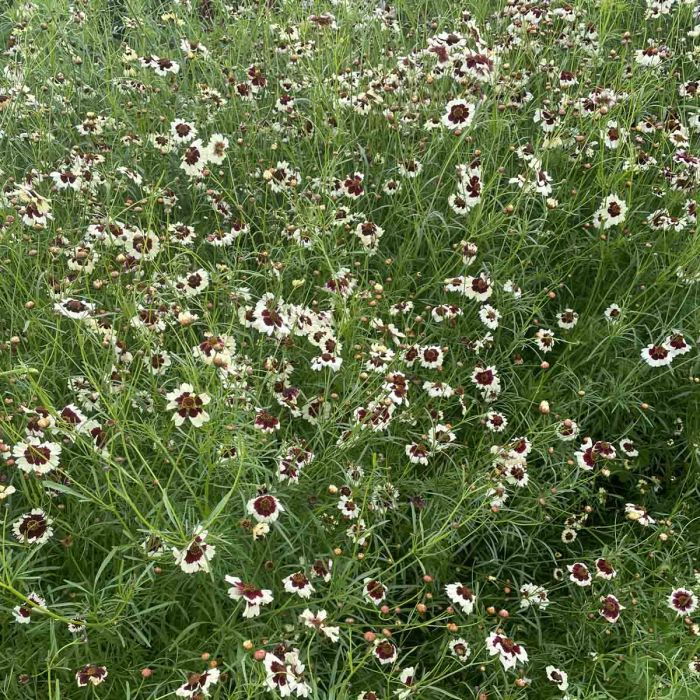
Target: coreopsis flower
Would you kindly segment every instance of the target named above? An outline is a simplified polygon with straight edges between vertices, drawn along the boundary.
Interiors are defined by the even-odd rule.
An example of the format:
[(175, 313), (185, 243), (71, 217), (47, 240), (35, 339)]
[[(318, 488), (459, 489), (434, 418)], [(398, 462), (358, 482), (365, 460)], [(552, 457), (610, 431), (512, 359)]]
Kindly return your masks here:
[(229, 144), (229, 140), (221, 134), (216, 133), (211, 136), (205, 148), (205, 160), (209, 163), (220, 165), (224, 162)]
[(78, 618), (74, 619), (67, 624), (67, 628), (70, 634), (74, 635), (76, 636), (80, 634), (83, 639), (86, 639), (86, 621), (82, 619)]
[(568, 418), (557, 425), (557, 437), (563, 442), (570, 442), (577, 438), (579, 431), (578, 424), (570, 419)]
[(450, 426), (439, 423), (429, 429), (427, 436), (429, 446), (433, 452), (440, 452), (449, 448), (451, 444), (455, 442), (457, 438), (455, 433), (450, 428)]
[(247, 502), (246, 510), (257, 522), (266, 523), (274, 523), (279, 517), (280, 513), (285, 511), (284, 507), (276, 497), (267, 493), (261, 493)]
[(574, 542), (578, 538), (578, 533), (573, 528), (567, 527), (562, 531), (561, 537), (561, 541), (567, 544)]
[(179, 697), (190, 698), (197, 698), (209, 696), (209, 692), (212, 686), (219, 682), (220, 678), (220, 672), (218, 668), (209, 668), (201, 674), (196, 673), (189, 676), (187, 681), (175, 691), (175, 695)]
[(608, 322), (614, 323), (618, 321), (622, 315), (622, 311), (620, 307), (616, 304), (612, 304), (606, 308), (604, 312), (604, 316)]
[(688, 344), (683, 334), (676, 331), (666, 338), (663, 344), (672, 353), (674, 357), (688, 353), (692, 349), (692, 345)]
[(142, 231), (135, 229), (128, 232), (127, 236), (124, 242), (124, 247), (126, 254), (135, 260), (150, 261), (155, 259), (160, 251), (160, 240), (156, 234), (152, 231)]
[(601, 604), (599, 610), (599, 614), (611, 623), (615, 623), (619, 619), (620, 613), (624, 608), (619, 602), (616, 596), (610, 594), (605, 596), (601, 596), (600, 600)]
[(577, 585), (583, 587), (590, 586), (592, 582), (592, 578), (588, 568), (584, 563), (578, 562), (571, 565), (568, 565), (567, 568), (570, 574), (569, 579)]
[(489, 329), (494, 330), (498, 328), (501, 314), (498, 310), (489, 304), (484, 304), (479, 311), (479, 317), (482, 323)]
[(54, 310), (61, 315), (74, 320), (82, 320), (88, 318), (95, 309), (95, 304), (78, 299), (71, 298), (68, 298), (58, 301), (54, 305)]
[(13, 533), (18, 541), (22, 543), (34, 545), (44, 544), (53, 536), (52, 519), (48, 517), (44, 511), (40, 509), (33, 509), (29, 513), (25, 513), (13, 523), (12, 528)]
[(486, 646), (491, 656), (498, 655), (505, 670), (514, 668), (519, 662), (525, 664), (528, 660), (528, 655), (524, 647), (510, 638), (496, 632), (492, 632), (486, 640)]
[(16, 488), (10, 484), (0, 484), (0, 502), (4, 500), (16, 492)]
[(559, 690), (564, 691), (568, 690), (568, 676), (566, 672), (552, 665), (548, 665), (545, 670), (548, 680), (555, 684)]
[(169, 128), (172, 139), (179, 144), (184, 144), (189, 142), (196, 138), (197, 134), (196, 126), (191, 122), (180, 119), (177, 119), (172, 121)]
[(476, 600), (475, 593), (469, 588), (458, 582), (445, 585), (445, 591), (447, 596), (452, 603), (460, 608), (462, 612), (468, 615), (473, 612)]
[(304, 624), (308, 628), (314, 629), (335, 643), (339, 642), (340, 632), (339, 626), (330, 626), (326, 624), (327, 614), (326, 610), (318, 610), (315, 614), (308, 608), (300, 614), (299, 618)]
[(576, 325), (580, 316), (573, 309), (567, 308), (564, 311), (559, 313), (557, 319), (557, 325), (561, 328), (567, 330), (573, 329)]
[(431, 452), (427, 445), (421, 443), (413, 443), (405, 445), (405, 453), (409, 460), (411, 462), (415, 464), (427, 465), (428, 463)]
[(548, 592), (544, 587), (531, 583), (527, 583), (520, 587), (520, 609), (526, 609), (533, 606), (545, 610), (550, 603), (548, 596)]
[(625, 438), (619, 441), (620, 450), (625, 454), (625, 456), (630, 458), (637, 457), (639, 453), (634, 444), (631, 440)]
[(306, 599), (310, 598), (314, 590), (313, 586), (307, 577), (303, 572), (296, 572), (283, 579), (284, 590), (291, 594), (295, 594), (302, 598)]
[(152, 533), (141, 543), (141, 547), (148, 558), (157, 558), (165, 552), (165, 546), (162, 540), (158, 535)]
[(271, 603), (273, 600), (272, 591), (265, 589), (261, 589), (250, 583), (245, 583), (239, 578), (233, 576), (227, 575), (224, 580), (232, 586), (228, 590), (229, 597), (237, 601), (242, 599), (245, 603), (245, 608), (242, 614), (243, 618), (251, 618), (259, 616), (261, 611), (261, 606)]
[(398, 658), (398, 648), (388, 639), (376, 639), (374, 645), (373, 654), (381, 665), (393, 664)]
[(539, 329), (535, 335), (535, 341), (538, 348), (541, 352), (546, 353), (550, 352), (553, 348), (555, 340), (553, 332), (548, 329)]
[(399, 681), (403, 684), (404, 688), (395, 691), (395, 695), (401, 700), (405, 700), (411, 694), (415, 679), (415, 667), (408, 667), (403, 669), (402, 669), (399, 675)]
[(508, 420), (501, 412), (489, 411), (484, 417), (484, 424), (491, 432), (498, 433), (504, 431), (508, 424)]
[(364, 193), (364, 187), (363, 183), (364, 179), (364, 175), (359, 172), (355, 172), (355, 173), (348, 175), (341, 184), (341, 192), (347, 197), (354, 199), (361, 197)]
[(161, 58), (153, 55), (146, 58), (142, 58), (141, 62), (152, 69), (155, 73), (161, 77), (163, 77), (169, 74), (178, 74), (180, 67), (178, 63), (168, 58)]
[(574, 453), (578, 467), (587, 471), (593, 470), (596, 464), (597, 456), (593, 448), (593, 444), (589, 437), (580, 445), (579, 450)]
[(340, 498), (337, 507), (341, 512), (344, 518), (351, 520), (358, 518), (360, 514), (360, 508), (352, 497), (344, 494)]
[(205, 168), (207, 164), (207, 152), (201, 140), (197, 139), (191, 143), (185, 150), (181, 158), (180, 168), (184, 171), (187, 176), (191, 178), (199, 178), (203, 176)]
[(193, 538), (187, 546), (181, 550), (173, 547), (172, 552), (176, 563), (184, 573), (196, 573), (200, 571), (209, 572), (209, 563), (215, 555), (216, 551), (216, 547), (205, 542), (209, 532), (199, 527), (193, 532)]
[(178, 388), (165, 395), (168, 402), (166, 409), (174, 411), (172, 418), (176, 426), (181, 427), (187, 419), (194, 427), (199, 427), (209, 420), (209, 415), (203, 408), (210, 403), (210, 397), (206, 394), (201, 394), (195, 393), (192, 385), (188, 383), (182, 383)]
[(288, 697), (293, 693), (298, 697), (310, 697), (311, 688), (306, 681), (304, 675), (305, 665), (301, 662), (298, 649), (289, 649), (284, 645), (278, 645), (274, 652), (267, 652), (264, 661), (265, 669), (267, 674), (266, 683), (270, 690), (278, 690), (282, 697)]
[(605, 580), (611, 580), (617, 576), (617, 571), (603, 558), (598, 558), (595, 563), (595, 567), (596, 571), (595, 576), (599, 578), (603, 578)]
[(40, 475), (44, 475), (58, 468), (61, 454), (61, 445), (47, 441), (43, 441), (39, 438), (29, 436), (25, 441), (15, 444), (12, 451), (12, 455), (15, 460), (15, 465), (24, 472)]
[(17, 624), (29, 624), (31, 621), (31, 611), (36, 607), (41, 608), (45, 608), (46, 604), (46, 600), (34, 592), (32, 592), (27, 595), (27, 600), (30, 604), (25, 603), (21, 605), (18, 605), (13, 608), (13, 615)]
[(463, 663), (467, 661), (471, 654), (471, 650), (467, 641), (460, 637), (450, 641), (448, 646), (451, 654), (459, 661)]
[(280, 428), (280, 423), (279, 419), (267, 411), (260, 409), (257, 410), (253, 424), (255, 428), (265, 433), (271, 434)]
[(431, 398), (451, 398), (454, 394), (454, 389), (450, 386), (442, 382), (435, 382), (425, 381), (423, 384), (423, 388)]
[(641, 350), (641, 357), (650, 367), (660, 367), (670, 365), (674, 358), (674, 353), (669, 349), (663, 345), (650, 344)]
[(696, 676), (700, 676), (700, 659), (694, 659), (688, 663), (688, 668), (691, 673)]
[(326, 583), (330, 582), (331, 578), (331, 573), (333, 564), (333, 560), (330, 559), (325, 561), (321, 560), (316, 560), (312, 566), (311, 571), (312, 576), (319, 578)]
[(611, 193), (603, 202), (597, 211), (594, 216), (594, 225), (605, 230), (621, 223), (625, 220), (627, 209), (627, 203)]
[(96, 686), (104, 682), (108, 675), (108, 669), (104, 666), (93, 664), (87, 664), (80, 669), (75, 673), (75, 677), (78, 687), (85, 687), (89, 685)]
[(364, 578), (363, 597), (369, 602), (378, 605), (385, 600), (389, 589), (377, 580), (369, 578)]
[(643, 507), (630, 503), (625, 503), (625, 512), (627, 519), (638, 522), (645, 527), (647, 526), (654, 525), (656, 522)]
[(442, 124), (450, 130), (464, 129), (470, 126), (473, 121), (476, 110), (476, 105), (461, 99), (456, 99), (448, 102), (442, 117)]
[(270, 293), (265, 293), (256, 304), (252, 313), (252, 327), (265, 335), (283, 338), (289, 335), (291, 331), (290, 321), (282, 304)]
[(697, 607), (697, 597), (692, 590), (683, 588), (677, 588), (672, 591), (667, 600), (668, 607), (679, 615), (684, 615), (688, 616), (692, 614)]

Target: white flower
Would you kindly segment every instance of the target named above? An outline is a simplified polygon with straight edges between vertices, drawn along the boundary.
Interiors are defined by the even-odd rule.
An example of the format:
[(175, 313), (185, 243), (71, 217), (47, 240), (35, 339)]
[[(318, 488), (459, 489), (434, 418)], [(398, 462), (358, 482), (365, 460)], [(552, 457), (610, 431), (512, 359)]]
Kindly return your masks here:
[(468, 615), (472, 613), (474, 609), (476, 598), (474, 592), (469, 588), (465, 586), (460, 582), (445, 585), (445, 590), (446, 594), (452, 603), (460, 607), (464, 613)]
[(253, 585), (245, 583), (238, 577), (227, 575), (224, 580), (232, 586), (228, 590), (229, 597), (236, 601), (241, 600), (245, 601), (246, 606), (243, 613), (243, 618), (252, 618), (260, 615), (262, 605), (267, 605), (273, 601), (272, 591), (265, 589), (260, 589)]
[(172, 552), (176, 563), (184, 573), (196, 573), (200, 571), (209, 572), (209, 563), (214, 557), (216, 550), (214, 546), (207, 543), (206, 539), (208, 532), (199, 526), (193, 533), (193, 538), (189, 544), (181, 550), (173, 547)]
[(545, 669), (547, 677), (551, 682), (556, 684), (558, 689), (562, 691), (566, 691), (568, 687), (568, 677), (567, 673), (549, 664)]
[(177, 427), (182, 426), (187, 419), (194, 427), (199, 427), (209, 420), (209, 415), (203, 408), (210, 403), (210, 397), (206, 394), (201, 394), (195, 393), (192, 385), (188, 383), (182, 383), (179, 388), (166, 394), (167, 403), (166, 408), (174, 411), (172, 419)]
[(276, 497), (265, 493), (248, 500), (246, 508), (248, 514), (253, 516), (258, 523), (270, 523), (275, 522), (278, 518), (280, 513), (285, 511), (285, 509)]
[(314, 614), (308, 607), (298, 618), (304, 623), (306, 627), (313, 629), (323, 634), (333, 642), (336, 643), (339, 641), (339, 627), (326, 625), (327, 613), (325, 610), (319, 610)]

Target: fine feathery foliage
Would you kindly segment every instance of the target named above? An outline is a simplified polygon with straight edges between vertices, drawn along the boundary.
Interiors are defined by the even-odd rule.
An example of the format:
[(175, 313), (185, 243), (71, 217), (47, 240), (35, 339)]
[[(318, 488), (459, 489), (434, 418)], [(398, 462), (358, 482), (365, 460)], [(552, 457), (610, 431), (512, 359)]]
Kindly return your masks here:
[(700, 8), (694, 0), (484, 0), (480, 2), (337, 0), (5, 0), (0, 15), (0, 390), (3, 399), (0, 426), (0, 697), (9, 699), (125, 699), (512, 700), (689, 700), (700, 697), (699, 321), (700, 257), (696, 199), (700, 177)]

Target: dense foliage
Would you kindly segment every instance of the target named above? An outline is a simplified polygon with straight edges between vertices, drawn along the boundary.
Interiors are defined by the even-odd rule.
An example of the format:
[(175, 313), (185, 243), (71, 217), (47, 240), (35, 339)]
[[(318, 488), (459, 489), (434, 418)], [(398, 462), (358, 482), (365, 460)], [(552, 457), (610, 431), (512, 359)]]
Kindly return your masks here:
[(18, 0), (1, 15), (0, 136), (0, 393), (0, 510), (3, 524), (0, 578), (0, 692), (4, 698), (316, 698), (320, 700), (700, 698), (699, 413), (700, 257), (696, 198), (700, 181), (700, 9), (693, 0), (615, 0), (328, 2), (189, 0)]

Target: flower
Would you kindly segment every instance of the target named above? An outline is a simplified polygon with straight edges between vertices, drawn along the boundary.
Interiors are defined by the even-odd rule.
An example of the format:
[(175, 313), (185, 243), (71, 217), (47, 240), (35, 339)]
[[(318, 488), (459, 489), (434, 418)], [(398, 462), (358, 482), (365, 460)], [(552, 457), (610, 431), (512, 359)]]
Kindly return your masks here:
[(474, 592), (469, 588), (459, 582), (445, 585), (445, 593), (452, 603), (460, 607), (464, 613), (468, 615), (473, 612), (476, 600)]
[(28, 513), (22, 515), (19, 519), (14, 522), (12, 527), (14, 535), (18, 541), (28, 544), (43, 544), (53, 536), (52, 519), (48, 518), (45, 512), (40, 509), (34, 509)]
[(459, 637), (450, 641), (448, 646), (451, 654), (458, 660), (463, 663), (467, 661), (471, 654), (471, 650), (468, 643), (463, 638)]
[(697, 607), (697, 598), (692, 590), (683, 588), (677, 588), (672, 591), (667, 600), (667, 603), (670, 609), (674, 610), (679, 615), (691, 615)]
[(624, 200), (619, 199), (615, 194), (610, 194), (603, 202), (594, 216), (594, 225), (605, 230), (621, 223), (625, 220), (627, 209), (627, 205)]
[(58, 467), (62, 448), (61, 445), (52, 442), (42, 441), (37, 437), (29, 437), (23, 442), (17, 443), (13, 448), (12, 454), (15, 459), (16, 466), (24, 472), (42, 475), (49, 473)]
[(308, 608), (300, 614), (299, 619), (309, 628), (314, 629), (324, 635), (333, 642), (336, 643), (339, 641), (340, 632), (339, 627), (326, 625), (327, 613), (325, 610), (318, 610), (315, 614)]
[(297, 594), (300, 598), (308, 599), (314, 591), (312, 584), (303, 572), (296, 572), (283, 579), (284, 590), (293, 594)]
[(460, 99), (456, 99), (448, 102), (441, 120), (444, 126), (451, 130), (463, 129), (469, 127), (473, 121), (476, 109), (475, 105)]
[(277, 690), (282, 697), (289, 697), (293, 692), (298, 697), (309, 697), (311, 690), (304, 677), (305, 665), (300, 661), (298, 649), (289, 649), (284, 645), (279, 645), (273, 652), (269, 652), (265, 655), (264, 664), (267, 676), (266, 683), (270, 690)]
[(611, 580), (617, 576), (617, 572), (606, 560), (602, 558), (598, 558), (595, 563), (596, 573), (596, 577), (602, 578), (605, 580)]
[(532, 606), (537, 607), (543, 610), (549, 605), (548, 592), (544, 587), (531, 583), (527, 583), (520, 587), (520, 597), (521, 595), (520, 606), (521, 609), (526, 609)]
[(590, 586), (592, 582), (592, 578), (588, 567), (582, 563), (578, 562), (571, 565), (568, 565), (567, 568), (570, 573), (569, 579), (577, 585), (583, 587)]
[(196, 573), (200, 571), (209, 572), (209, 563), (214, 556), (216, 550), (214, 546), (207, 543), (206, 539), (208, 532), (200, 527), (195, 530), (193, 538), (186, 548), (180, 550), (174, 547), (171, 549), (176, 562), (184, 573)]
[(514, 668), (519, 662), (525, 664), (528, 660), (528, 656), (524, 647), (510, 638), (504, 636), (493, 631), (486, 640), (486, 646), (490, 655), (499, 655), (500, 660), (505, 670)]
[(90, 684), (96, 686), (104, 682), (108, 675), (107, 667), (93, 664), (87, 664), (77, 671), (75, 675), (78, 687), (85, 687)]
[(654, 525), (656, 521), (650, 516), (644, 508), (628, 502), (625, 506), (625, 511), (627, 519), (638, 522), (645, 527), (647, 526)]
[(399, 675), (399, 680), (405, 687), (394, 692), (399, 699), (399, 700), (403, 700), (409, 696), (415, 679), (415, 667), (407, 667), (402, 669)]
[(13, 615), (17, 624), (29, 624), (31, 621), (31, 611), (36, 607), (45, 609), (46, 603), (45, 599), (41, 597), (35, 592), (31, 592), (26, 597), (29, 604), (18, 605), (13, 608)]
[(210, 397), (206, 394), (200, 394), (194, 393), (193, 385), (186, 383), (181, 383), (179, 388), (165, 395), (168, 402), (166, 409), (175, 411), (172, 418), (176, 426), (182, 426), (187, 419), (193, 426), (199, 427), (209, 420), (209, 415), (203, 408), (210, 403)]
[(248, 501), (246, 508), (248, 514), (253, 516), (257, 522), (266, 523), (270, 523), (275, 522), (278, 518), (280, 513), (285, 511), (285, 509), (276, 497), (267, 493), (262, 493)]
[(211, 686), (217, 684), (220, 678), (220, 672), (218, 668), (214, 667), (208, 669), (199, 675), (197, 673), (190, 675), (187, 681), (175, 691), (175, 695), (179, 697), (190, 698), (196, 698), (208, 696)]
[(16, 488), (12, 485), (0, 484), (0, 501), (4, 500), (16, 492)]
[(624, 609), (620, 604), (616, 596), (609, 594), (609, 595), (600, 597), (601, 605), (599, 610), (599, 614), (611, 623), (615, 623), (619, 619), (620, 611)]
[(375, 657), (381, 665), (393, 664), (398, 658), (398, 649), (389, 639), (377, 639), (374, 644), (375, 644), (373, 651)]
[(180, 119), (176, 119), (170, 123), (170, 133), (173, 139), (176, 143), (183, 144), (188, 143), (194, 139), (197, 135), (197, 129), (193, 123)]
[(641, 357), (650, 367), (660, 367), (670, 365), (674, 358), (674, 353), (665, 346), (661, 345), (650, 344), (641, 350)]
[(386, 599), (388, 588), (375, 579), (366, 578), (364, 581), (363, 596), (368, 602), (378, 605)]
[(548, 665), (545, 670), (548, 680), (555, 684), (559, 690), (566, 691), (568, 687), (568, 677), (567, 673), (551, 665)]
[(54, 304), (54, 310), (58, 313), (68, 318), (75, 320), (82, 320), (87, 318), (91, 315), (95, 308), (95, 304), (72, 298), (67, 298)]
[(260, 615), (262, 605), (267, 605), (273, 601), (272, 591), (265, 589), (261, 589), (249, 583), (245, 583), (239, 578), (233, 576), (227, 575), (224, 580), (232, 586), (228, 590), (229, 597), (236, 601), (240, 600), (244, 600), (246, 606), (243, 612), (243, 618), (252, 618)]

